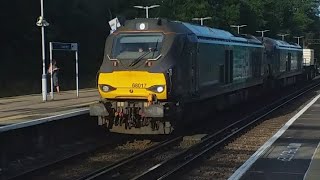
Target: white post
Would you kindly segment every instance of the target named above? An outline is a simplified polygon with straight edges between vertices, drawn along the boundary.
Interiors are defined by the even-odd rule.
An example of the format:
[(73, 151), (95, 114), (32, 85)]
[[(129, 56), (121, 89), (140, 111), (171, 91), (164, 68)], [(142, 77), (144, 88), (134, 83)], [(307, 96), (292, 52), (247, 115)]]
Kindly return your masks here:
[(76, 92), (78, 98), (79, 96), (79, 79), (78, 64), (78, 49), (76, 52)]
[(55, 99), (54, 98), (53, 87), (53, 65), (52, 58), (53, 60), (52, 56), (53, 58), (52, 51), (52, 42), (49, 43), (50, 47), (50, 72), (51, 70), (50, 78), (51, 92), (51, 100)]
[(146, 7), (146, 18), (148, 18), (148, 7)]
[[(42, 64), (43, 68), (42, 79), (42, 97), (43, 101), (47, 101), (47, 88), (46, 75), (45, 58), (45, 40), (44, 36), (45, 32), (44, 30), (44, 26), (42, 25), (41, 29), (42, 35)], [(42, 19), (44, 17), (43, 4), (43, 0), (41, 0), (41, 15)]]
[(200, 18), (201, 24), (202, 27), (203, 25), (203, 18)]

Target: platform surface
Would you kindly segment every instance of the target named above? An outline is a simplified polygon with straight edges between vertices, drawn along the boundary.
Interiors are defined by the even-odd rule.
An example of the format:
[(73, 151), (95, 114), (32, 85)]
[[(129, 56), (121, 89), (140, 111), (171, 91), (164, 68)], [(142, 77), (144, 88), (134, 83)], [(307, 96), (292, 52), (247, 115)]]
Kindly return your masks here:
[[(254, 160), (253, 161), (254, 154), (246, 163), (252, 162), (246, 170), (245, 165), (244, 165), (238, 169), (235, 173), (243, 173), (241, 176), (232, 176), (228, 179), (239, 179), (233, 177), (240, 177), (241, 180), (283, 180), (287, 179), (294, 180), (320, 180), (320, 151), (319, 147), (320, 137), (320, 101), (319, 99), (320, 95), (318, 95), (305, 107), (284, 126), (283, 132), (278, 131), (279, 137), (273, 136), (270, 140), (274, 139), (271, 145), (270, 145)], [(291, 120), (292, 122), (286, 129), (285, 127)], [(264, 146), (267, 146), (267, 141)], [(262, 148), (261, 147), (255, 154)]]
[(51, 96), (47, 96), (48, 101), (44, 102), (42, 100), (42, 96), (41, 94), (21, 96), (4, 98), (0, 98), (0, 127), (21, 123), (47, 117), (58, 115), (62, 113), (66, 113), (86, 108), (91, 104), (98, 101), (100, 97), (96, 89), (84, 89), (79, 91), (79, 98), (76, 97), (76, 91), (67, 91), (54, 94), (54, 100), (51, 100)]

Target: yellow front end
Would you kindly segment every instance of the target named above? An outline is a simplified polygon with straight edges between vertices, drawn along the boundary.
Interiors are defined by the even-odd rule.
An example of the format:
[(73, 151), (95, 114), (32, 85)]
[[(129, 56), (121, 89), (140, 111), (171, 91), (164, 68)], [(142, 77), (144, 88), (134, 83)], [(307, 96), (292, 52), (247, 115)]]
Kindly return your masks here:
[[(99, 92), (102, 98), (109, 99), (136, 99), (147, 100), (149, 95), (151, 94), (156, 96), (158, 100), (167, 100), (167, 90), (165, 77), (163, 73), (151, 73), (144, 71), (116, 71), (111, 73), (100, 73), (98, 80), (98, 86)], [(109, 90), (103, 89), (103, 85), (107, 85), (110, 86)], [(159, 92), (157, 90), (158, 86), (159, 87), (163, 87), (163, 91)], [(158, 90), (162, 90), (160, 88)]]

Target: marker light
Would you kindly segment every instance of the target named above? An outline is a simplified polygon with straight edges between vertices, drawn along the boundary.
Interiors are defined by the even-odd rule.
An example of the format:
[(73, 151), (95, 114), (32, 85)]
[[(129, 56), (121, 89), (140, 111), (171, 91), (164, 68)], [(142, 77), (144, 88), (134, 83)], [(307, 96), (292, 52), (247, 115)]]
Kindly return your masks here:
[(144, 30), (146, 27), (147, 26), (143, 23), (142, 22), (139, 26), (140, 30)]
[(152, 66), (152, 62), (150, 61), (148, 61), (147, 64), (148, 67), (151, 67)]

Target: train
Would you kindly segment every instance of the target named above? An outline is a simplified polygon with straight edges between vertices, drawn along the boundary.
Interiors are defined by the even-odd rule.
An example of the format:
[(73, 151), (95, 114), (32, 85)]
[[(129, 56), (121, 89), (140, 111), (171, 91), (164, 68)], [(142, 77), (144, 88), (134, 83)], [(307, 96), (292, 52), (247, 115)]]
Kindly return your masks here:
[(236, 35), (224, 30), (164, 19), (142, 19), (127, 20), (124, 25), (108, 36), (105, 45), (103, 62), (97, 74), (97, 88), (101, 97), (100, 101), (90, 106), (90, 115), (98, 117), (98, 124), (106, 128), (111, 132), (131, 134), (170, 134), (186, 121), (194, 121), (190, 116), (190, 112), (201, 114), (201, 110), (205, 105), (218, 109), (223, 109), (236, 103), (244, 101), (253, 96), (278, 88), (293, 84), (306, 77), (306, 70), (303, 65), (303, 48), (297, 44), (265, 37), (257, 37), (249, 35)]

